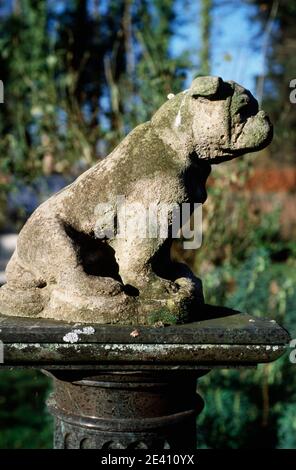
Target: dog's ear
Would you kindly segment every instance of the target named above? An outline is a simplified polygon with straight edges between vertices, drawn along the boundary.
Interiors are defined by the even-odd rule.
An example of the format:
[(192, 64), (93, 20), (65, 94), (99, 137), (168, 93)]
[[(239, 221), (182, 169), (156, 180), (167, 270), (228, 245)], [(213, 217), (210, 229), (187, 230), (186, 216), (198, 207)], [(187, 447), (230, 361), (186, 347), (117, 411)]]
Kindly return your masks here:
[(195, 97), (203, 97), (210, 98), (217, 94), (219, 88), (222, 83), (222, 79), (220, 77), (208, 76), (202, 76), (194, 79), (189, 90), (190, 96)]

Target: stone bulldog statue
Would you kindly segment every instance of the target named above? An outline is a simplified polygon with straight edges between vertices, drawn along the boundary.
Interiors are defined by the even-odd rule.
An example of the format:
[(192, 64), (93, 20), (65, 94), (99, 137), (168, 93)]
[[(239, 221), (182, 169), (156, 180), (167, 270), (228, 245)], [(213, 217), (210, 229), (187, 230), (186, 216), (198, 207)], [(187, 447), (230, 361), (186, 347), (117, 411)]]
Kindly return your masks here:
[[(126, 204), (139, 204), (147, 210), (151, 206), (202, 203), (206, 200), (205, 183), (210, 171), (210, 166), (263, 148), (271, 141), (272, 127), (265, 113), (258, 110), (258, 104), (250, 92), (233, 82), (225, 82), (219, 77), (199, 77), (194, 80), (189, 89), (170, 98), (154, 115), (150, 121), (136, 127), (114, 150), (109, 156), (81, 175), (78, 179), (37, 208), (20, 232), (16, 249), (7, 267), (7, 282), (0, 290), (0, 312), (7, 315), (53, 318), (67, 321), (130, 324), (180, 323), (198, 319), (202, 309), (203, 299), (201, 283), (185, 265), (171, 261), (170, 257), (172, 216), (168, 214), (168, 236), (140, 237), (131, 228), (122, 236), (122, 228), (116, 224), (118, 197), (124, 198)], [(143, 217), (135, 210), (131, 227), (143, 226)]]

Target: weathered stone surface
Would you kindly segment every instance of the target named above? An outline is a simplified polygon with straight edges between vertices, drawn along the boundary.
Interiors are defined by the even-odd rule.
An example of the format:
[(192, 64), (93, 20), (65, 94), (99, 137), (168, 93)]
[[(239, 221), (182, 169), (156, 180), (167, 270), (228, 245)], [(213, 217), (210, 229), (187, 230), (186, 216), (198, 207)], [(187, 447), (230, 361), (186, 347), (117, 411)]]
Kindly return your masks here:
[(289, 342), (289, 334), (273, 320), (260, 319), (226, 309), (212, 307), (212, 318), (184, 325), (175, 325), (164, 327), (105, 325), (99, 325), (95, 323), (77, 324), (46, 319), (20, 318), (0, 315), (1, 339), (4, 345), (4, 362), (0, 367), (39, 367), (59, 369), (68, 369), (75, 377), (74, 369), (113, 370), (144, 370), (151, 368), (155, 370), (176, 370), (180, 368), (190, 370), (205, 368), (256, 365), (263, 362), (271, 362), (283, 354)]
[[(186, 266), (172, 262), (169, 255), (170, 237), (140, 238), (132, 229), (124, 237), (108, 235), (114, 224), (118, 196), (124, 196), (126, 204), (139, 203), (147, 210), (153, 203), (159, 208), (162, 204), (203, 203), (206, 198), (205, 183), (210, 171), (210, 164), (221, 162), (264, 147), (271, 141), (272, 131), (268, 118), (263, 111), (258, 111), (257, 102), (247, 90), (232, 82), (224, 82), (218, 77), (201, 77), (194, 80), (190, 88), (168, 100), (155, 114), (150, 121), (139, 126), (130, 133), (107, 158), (83, 174), (72, 184), (48, 200), (35, 211), (23, 228), (18, 239), (17, 247), (7, 267), (7, 284), (0, 289), (0, 311), (7, 315), (43, 317), (69, 321), (128, 324), (179, 323), (196, 320), (203, 303), (201, 283)], [(136, 213), (133, 220), (137, 227), (144, 222)]]
[(57, 343), (78, 344), (85, 343), (148, 344), (235, 344), (239, 345), (244, 344), (283, 345), (289, 342), (288, 333), (273, 320), (258, 318), (226, 308), (209, 306), (205, 304), (202, 310), (203, 314), (201, 321), (188, 323), (183, 325), (172, 325), (164, 327), (141, 326), (101, 325), (94, 323), (72, 323), (47, 319), (13, 317), (0, 315), (0, 339), (5, 343)]

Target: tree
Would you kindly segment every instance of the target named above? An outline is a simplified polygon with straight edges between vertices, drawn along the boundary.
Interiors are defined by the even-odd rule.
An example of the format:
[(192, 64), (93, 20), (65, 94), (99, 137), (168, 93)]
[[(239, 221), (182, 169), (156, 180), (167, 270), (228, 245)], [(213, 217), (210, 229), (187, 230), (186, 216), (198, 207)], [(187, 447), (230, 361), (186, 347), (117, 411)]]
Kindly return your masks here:
[(258, 77), (259, 88), (262, 88), (264, 109), (268, 111), (275, 125), (275, 134), (272, 154), (272, 158), (277, 159), (282, 163), (285, 162), (290, 163), (295, 162), (295, 156), (296, 136), (295, 132), (296, 118), (296, 106), (291, 103), (289, 97), (291, 90), (289, 87), (290, 81), (295, 78), (296, 62), (296, 35), (295, 30), (296, 8), (295, 2), (285, 0), (281, 1), (277, 0), (252, 0), (258, 7), (257, 19), (261, 22), (263, 28), (264, 42), (264, 50), (266, 66), (263, 77)]
[(212, 0), (200, 0), (200, 33), (201, 39), (200, 54), (199, 52), (200, 58), (200, 75), (210, 75), (210, 59), (211, 53), (210, 46), (211, 28), (212, 18), (211, 14), (213, 6)]

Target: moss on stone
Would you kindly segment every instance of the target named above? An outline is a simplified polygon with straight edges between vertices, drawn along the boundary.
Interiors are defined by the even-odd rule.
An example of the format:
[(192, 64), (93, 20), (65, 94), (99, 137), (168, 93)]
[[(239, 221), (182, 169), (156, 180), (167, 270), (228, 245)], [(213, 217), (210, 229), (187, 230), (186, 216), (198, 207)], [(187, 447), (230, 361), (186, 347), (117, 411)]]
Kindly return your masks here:
[(175, 324), (179, 323), (178, 320), (178, 316), (177, 316), (168, 309), (164, 307), (150, 313), (148, 316), (148, 323), (149, 325), (153, 325), (158, 322), (160, 322), (164, 324)]

